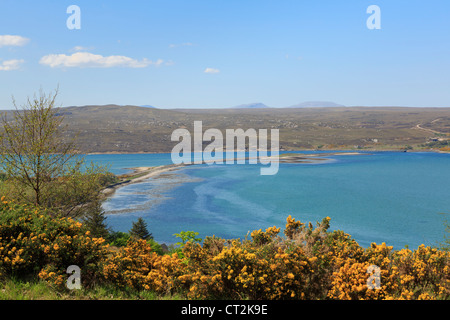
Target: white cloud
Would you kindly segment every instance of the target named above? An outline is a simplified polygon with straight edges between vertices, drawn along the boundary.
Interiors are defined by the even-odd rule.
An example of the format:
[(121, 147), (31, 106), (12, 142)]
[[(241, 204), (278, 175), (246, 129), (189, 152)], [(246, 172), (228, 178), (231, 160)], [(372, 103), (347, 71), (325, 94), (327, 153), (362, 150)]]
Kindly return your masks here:
[(164, 60), (160, 59), (159, 59), (151, 64), (154, 64), (152, 65), (158, 66), (162, 65), (164, 62)]
[(220, 71), (219, 69), (211, 68), (206, 68), (204, 71), (204, 73), (215, 74), (219, 73)]
[(193, 44), (189, 42), (185, 42), (187, 43), (177, 44), (171, 44), (170, 43), (169, 48), (173, 48), (185, 46), (192, 46)]
[(40, 60), (40, 64), (49, 66), (53, 68), (58, 67), (65, 67), (104, 68), (118, 67), (143, 68), (151, 65), (160, 66), (164, 61), (160, 59), (154, 62), (147, 59), (139, 60), (124, 56), (105, 56), (94, 54), (87, 52), (77, 52), (71, 55), (59, 54), (52, 54), (44, 56)]
[(0, 47), (5, 46), (22, 46), (29, 42), (29, 39), (21, 36), (13, 35), (0, 35)]
[(25, 62), (23, 61), (25, 60), (14, 59), (12, 60), (6, 60), (0, 63), (0, 71), (8, 71), (15, 70), (19, 69), (20, 65)]
[[(292, 56), (292, 58), (296, 59), (297, 60), (302, 60), (303, 58), (304, 57), (300, 56), (295, 57), (297, 56)], [(290, 59), (291, 57), (289, 54), (286, 54), (285, 57), (286, 59)]]
[(86, 51), (94, 49), (93, 47), (86, 47), (80, 46), (76, 46), (74, 47), (70, 50), (71, 52)]

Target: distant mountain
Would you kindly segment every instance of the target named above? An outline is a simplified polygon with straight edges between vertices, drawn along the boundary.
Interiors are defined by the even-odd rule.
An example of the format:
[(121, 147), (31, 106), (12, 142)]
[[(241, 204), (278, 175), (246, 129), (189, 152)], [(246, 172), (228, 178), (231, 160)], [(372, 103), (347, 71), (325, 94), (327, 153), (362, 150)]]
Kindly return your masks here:
[(308, 101), (306, 102), (301, 103), (288, 107), (289, 108), (302, 108), (329, 107), (344, 107), (346, 106), (342, 105), (332, 102), (326, 101)]
[(142, 105), (139, 107), (152, 108), (156, 108), (156, 107), (149, 105)]
[(249, 103), (251, 104), (247, 104), (239, 105), (232, 108), (235, 109), (247, 109), (252, 108), (250, 109), (261, 108), (270, 108), (270, 107), (262, 103)]

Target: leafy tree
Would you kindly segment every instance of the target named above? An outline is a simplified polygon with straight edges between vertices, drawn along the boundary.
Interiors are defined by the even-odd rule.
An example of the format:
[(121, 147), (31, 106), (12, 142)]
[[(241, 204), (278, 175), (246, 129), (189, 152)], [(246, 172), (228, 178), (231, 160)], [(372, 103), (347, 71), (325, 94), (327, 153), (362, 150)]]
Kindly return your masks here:
[(202, 239), (197, 237), (199, 234), (198, 232), (190, 231), (182, 231), (179, 233), (173, 235), (181, 239), (181, 242), (178, 242), (175, 244), (181, 247), (185, 247), (183, 246), (188, 242), (193, 242), (193, 243), (202, 241)]
[(90, 202), (99, 198), (99, 192), (102, 186), (102, 178), (106, 173), (106, 168), (92, 164), (88, 167), (85, 163), (84, 159), (77, 151), (75, 143), (75, 137), (68, 136), (65, 131), (64, 119), (55, 104), (58, 91), (47, 95), (40, 90), (39, 97), (35, 95), (33, 99), (28, 98), (26, 103), (20, 109), (13, 98), (15, 110), (2, 114), (1, 121), (3, 129), (0, 135), (0, 170), (4, 173), (5, 179), (2, 186), (4, 194), (9, 198), (25, 203), (47, 208), (51, 212), (65, 215), (77, 216), (82, 215)]
[(144, 221), (142, 217), (140, 217), (136, 222), (132, 222), (132, 227), (130, 231), (129, 232), (131, 236), (138, 239), (142, 239), (146, 240), (153, 239), (153, 238), (152, 234), (148, 231), (147, 227), (147, 223)]

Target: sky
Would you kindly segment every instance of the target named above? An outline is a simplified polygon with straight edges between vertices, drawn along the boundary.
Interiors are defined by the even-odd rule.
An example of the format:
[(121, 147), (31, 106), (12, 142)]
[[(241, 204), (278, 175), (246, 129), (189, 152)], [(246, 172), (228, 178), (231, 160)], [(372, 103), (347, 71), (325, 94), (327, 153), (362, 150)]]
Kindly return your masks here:
[[(193, 0), (129, 1), (0, 0), (0, 109), (11, 109), (13, 96), (19, 105), (39, 91), (50, 92), (59, 87), (58, 103), (62, 106), (115, 104), (124, 105), (150, 105), (162, 108), (218, 108), (260, 102), (272, 107), (286, 107), (306, 101), (331, 101), (348, 106), (383, 106), (450, 107), (450, 0), (419, 1), (415, 0), (309, 0)], [(379, 15), (366, 11), (371, 4), (379, 7)], [(379, 29), (368, 28), (368, 22), (379, 24)], [(80, 12), (68, 10), (75, 4)]]

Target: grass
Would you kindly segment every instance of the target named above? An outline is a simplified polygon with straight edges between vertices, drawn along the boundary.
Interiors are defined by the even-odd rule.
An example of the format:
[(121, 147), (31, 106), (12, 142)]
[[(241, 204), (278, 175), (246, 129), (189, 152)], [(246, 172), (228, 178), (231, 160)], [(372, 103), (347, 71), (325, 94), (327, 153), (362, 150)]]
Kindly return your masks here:
[(56, 290), (43, 281), (39, 280), (26, 281), (13, 279), (8, 279), (0, 282), (0, 300), (182, 300), (181, 296), (176, 295), (170, 296), (160, 296), (153, 292), (149, 291), (138, 291), (127, 288), (121, 289), (111, 286), (103, 285), (94, 287), (87, 289), (83, 288), (79, 290), (66, 290), (62, 292)]
[(49, 288), (48, 285), (41, 281), (37, 282), (21, 282), (13, 279), (9, 279), (4, 281), (0, 290), (0, 299), (3, 300), (54, 300), (59, 299), (58, 294)]

